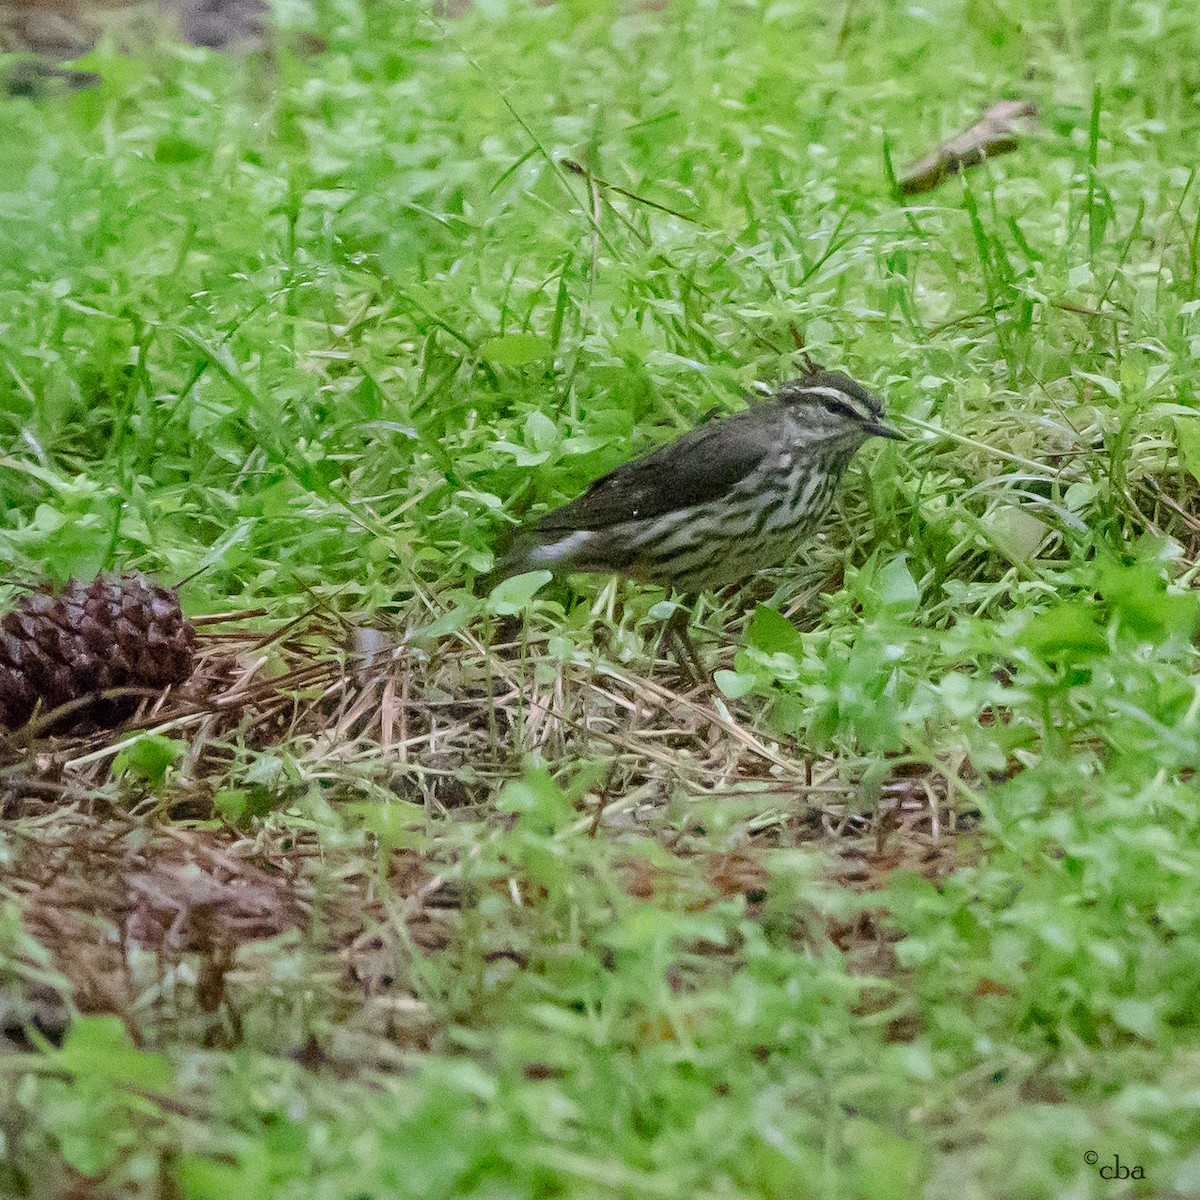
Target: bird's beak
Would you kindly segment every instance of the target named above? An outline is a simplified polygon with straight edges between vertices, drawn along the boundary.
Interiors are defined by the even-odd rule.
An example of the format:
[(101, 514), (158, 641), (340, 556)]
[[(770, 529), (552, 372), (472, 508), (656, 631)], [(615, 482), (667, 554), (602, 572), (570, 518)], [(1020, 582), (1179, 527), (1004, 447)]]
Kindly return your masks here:
[(881, 421), (874, 421), (866, 426), (871, 436), (878, 436), (893, 440), (904, 441), (909, 440), (906, 435), (887, 424)]

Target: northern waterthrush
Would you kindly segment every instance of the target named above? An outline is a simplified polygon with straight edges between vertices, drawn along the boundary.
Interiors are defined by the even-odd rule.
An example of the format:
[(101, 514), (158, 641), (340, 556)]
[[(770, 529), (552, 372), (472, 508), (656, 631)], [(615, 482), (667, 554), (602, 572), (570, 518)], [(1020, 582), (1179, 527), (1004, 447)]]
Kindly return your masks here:
[(491, 581), (534, 570), (610, 573), (692, 594), (739, 582), (760, 570), (785, 564), (822, 521), (844, 469), (862, 445), (874, 435), (903, 441), (903, 435), (884, 423), (881, 400), (845, 374), (815, 369), (780, 386), (772, 399), (708, 423), (598, 479), (580, 497), (540, 518), (517, 535), (511, 552), (499, 563)]

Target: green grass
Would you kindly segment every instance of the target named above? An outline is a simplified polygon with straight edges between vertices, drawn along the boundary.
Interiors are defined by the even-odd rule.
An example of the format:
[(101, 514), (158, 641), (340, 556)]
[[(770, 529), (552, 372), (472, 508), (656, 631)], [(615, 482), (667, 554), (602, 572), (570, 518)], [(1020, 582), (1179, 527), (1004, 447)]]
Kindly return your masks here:
[[(73, 1014), (65, 1040), (0, 1057), (0, 1192), (129, 1196), (398, 1197), (1162, 1198), (1200, 1193), (1200, 836), (1196, 578), (1200, 544), (1199, 27), (1191, 0), (676, 3), (487, 3), (452, 19), (421, 3), (338, 3), (289, 14), (327, 39), (320, 55), (231, 58), (166, 48), (130, 58), (103, 46), (83, 61), (104, 83), (71, 96), (4, 101), (0, 135), (0, 556), (8, 585), (133, 568), (178, 581), (189, 613), (265, 608), (254, 629), (320, 613), (300, 643), (267, 647), (267, 676), (345, 654), (350, 618), (396, 639), (427, 742), (363, 731), (312, 684), (276, 726), (222, 725), (205, 754), (186, 723), (114, 761), (104, 741), (6, 751), (0, 789), (0, 1010), (23, 1021), (47, 997)], [(706, 602), (698, 617), (725, 701), (678, 700), (669, 667), (650, 661), (662, 592), (577, 580), (490, 609), (470, 591), (514, 520), (575, 495), (591, 478), (799, 367), (800, 344), (877, 388), (914, 441), (864, 450), (807, 564), (738, 596)], [(51, 952), (41, 843), (125, 848), (142, 879), (189, 837), (231, 847), (305, 917), (223, 930), (134, 958), (116, 991), (81, 984), (91, 966)], [(890, 195), (888, 175), (1003, 97), (1036, 99), (1042, 124), (1017, 152), (903, 206)], [(942, 832), (923, 871), (910, 834), (925, 795)], [(109, 954), (127, 914), (119, 905), (99, 928), (86, 954)], [(589, 186), (564, 157), (653, 204)], [(868, 865), (852, 888), (837, 866), (842, 845)], [(1119, 1186), (1099, 1174), (1116, 1157), (1142, 1175)], [(450, 890), (454, 913), (431, 916), (426, 899)], [(60, 785), (70, 804), (28, 806)]]

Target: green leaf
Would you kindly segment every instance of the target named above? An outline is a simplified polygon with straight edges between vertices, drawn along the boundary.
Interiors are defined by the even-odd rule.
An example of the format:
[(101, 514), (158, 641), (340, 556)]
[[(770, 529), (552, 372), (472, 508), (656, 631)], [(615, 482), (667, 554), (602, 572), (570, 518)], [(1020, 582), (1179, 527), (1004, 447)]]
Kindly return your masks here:
[(880, 599), (884, 607), (899, 612), (912, 612), (916, 607), (921, 595), (920, 590), (913, 578), (907, 564), (907, 554), (902, 553), (891, 559), (877, 571), (876, 580)]
[(386, 803), (374, 802), (353, 803), (345, 806), (347, 813), (356, 818), (361, 828), (378, 838), (381, 845), (390, 850), (418, 848), (424, 844), (424, 829), (427, 818), (423, 805), (409, 801), (394, 800)]
[(473, 607), (464, 604), (460, 604), (443, 613), (428, 625), (414, 628), (410, 636), (413, 642), (419, 644), (432, 644), (464, 627), (470, 619)]
[(998, 507), (980, 521), (988, 530), (995, 544), (1012, 563), (1026, 562), (1034, 556), (1050, 532), (1048, 526), (1037, 517), (1019, 505), (1005, 504)]
[(213, 806), (216, 812), (232, 824), (238, 822), (246, 812), (249, 805), (250, 793), (247, 789), (232, 789), (228, 788), (219, 790), (213, 797)]
[(1119, 1001), (1113, 1005), (1112, 1011), (1113, 1019), (1119, 1026), (1149, 1041), (1155, 1040), (1162, 1032), (1160, 1017), (1161, 998), (1146, 1000), (1128, 998)]
[(558, 446), (560, 438), (559, 432), (553, 421), (542, 412), (535, 410), (530, 412), (525, 421), (525, 434), (527, 442), (533, 446), (536, 451), (548, 453)]
[(757, 680), (753, 674), (737, 672), (725, 669), (714, 671), (713, 678), (721, 693), (731, 699), (738, 699), (750, 692)]
[(1189, 639), (1200, 621), (1200, 598), (1193, 592), (1168, 593), (1166, 584), (1153, 564), (1145, 563), (1126, 565), (1110, 562), (1101, 567), (1098, 591), (1111, 606), (1121, 626), (1140, 638), (1160, 642), (1173, 634)]
[(791, 622), (778, 612), (760, 604), (756, 609), (747, 631), (746, 640), (748, 645), (768, 655), (779, 653), (787, 654), (798, 660), (803, 657), (804, 643), (801, 634)]
[(538, 570), (511, 577), (503, 581), (492, 590), (486, 605), (488, 611), (497, 615), (512, 615), (523, 610), (538, 590), (552, 579), (552, 573), (545, 570)]
[(242, 1167), (192, 1154), (181, 1157), (178, 1170), (185, 1194), (192, 1200), (222, 1200), (231, 1195), (239, 1194), (246, 1195), (247, 1173)]
[(494, 802), (498, 811), (519, 815), (522, 825), (548, 833), (576, 815), (575, 803), (571, 795), (558, 786), (546, 771), (540, 768), (528, 771), (522, 779), (509, 781), (504, 787)]
[(258, 785), (247, 788), (227, 788), (217, 791), (213, 799), (214, 810), (225, 820), (231, 824), (236, 824), (245, 819), (264, 816), (273, 810), (276, 804), (276, 798), (268, 788)]
[[(1091, 267), (1086, 264), (1079, 264), (1069, 269), (1068, 275), (1068, 287), (1074, 291), (1084, 287), (1090, 283), (1093, 277)], [(1098, 379), (1103, 377), (1085, 375), (1089, 378)]]
[(1018, 637), (1018, 642), (1044, 660), (1073, 659), (1104, 653), (1108, 647), (1104, 631), (1097, 621), (1097, 613), (1094, 607), (1084, 602), (1065, 603), (1037, 615), (1027, 624)]
[(131, 774), (155, 787), (161, 784), (168, 768), (187, 751), (187, 742), (156, 734), (143, 734), (136, 736), (122, 747), (113, 760), (112, 770), (115, 775)]
[(162, 1055), (136, 1049), (122, 1020), (116, 1016), (80, 1017), (72, 1024), (61, 1049), (54, 1056), (55, 1066), (81, 1080), (110, 1083), (129, 1088), (162, 1091), (169, 1086), (173, 1075), (170, 1065)]
[(1098, 387), (1109, 397), (1115, 400), (1119, 400), (1121, 395), (1121, 386), (1119, 382), (1106, 376), (1084, 371), (1077, 371), (1073, 373), (1078, 377), (1090, 381)]
[(1184, 465), (1195, 480), (1200, 481), (1200, 412), (1186, 418), (1180, 417), (1174, 420), (1177, 444)]
[(496, 366), (516, 367), (547, 360), (552, 357), (553, 349), (548, 340), (536, 334), (528, 333), (512, 333), (491, 338), (483, 344), (481, 351), (483, 358)]
[(255, 755), (245, 771), (244, 778), (246, 782), (266, 788), (279, 788), (287, 782), (288, 762), (287, 758), (263, 752)]
[(159, 140), (154, 150), (154, 159), (156, 163), (167, 165), (174, 164), (185, 164), (198, 160), (206, 154), (206, 147), (193, 140), (175, 135), (167, 135)]
[(494, 441), (489, 444), (489, 448), (513, 455), (516, 465), (524, 467), (538, 466), (548, 461), (551, 456), (551, 451), (535, 452), (528, 450), (525, 446), (505, 441)]

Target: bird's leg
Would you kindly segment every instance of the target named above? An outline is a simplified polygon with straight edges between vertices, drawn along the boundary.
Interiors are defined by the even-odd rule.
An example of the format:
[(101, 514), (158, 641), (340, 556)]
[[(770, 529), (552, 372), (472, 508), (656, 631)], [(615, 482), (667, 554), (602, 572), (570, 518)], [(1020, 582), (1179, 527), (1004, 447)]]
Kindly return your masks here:
[(689, 620), (696, 597), (692, 595), (679, 596), (675, 609), (664, 626), (662, 635), (669, 645), (679, 665), (693, 686), (706, 686), (710, 681), (709, 673), (701, 660), (689, 633)]

